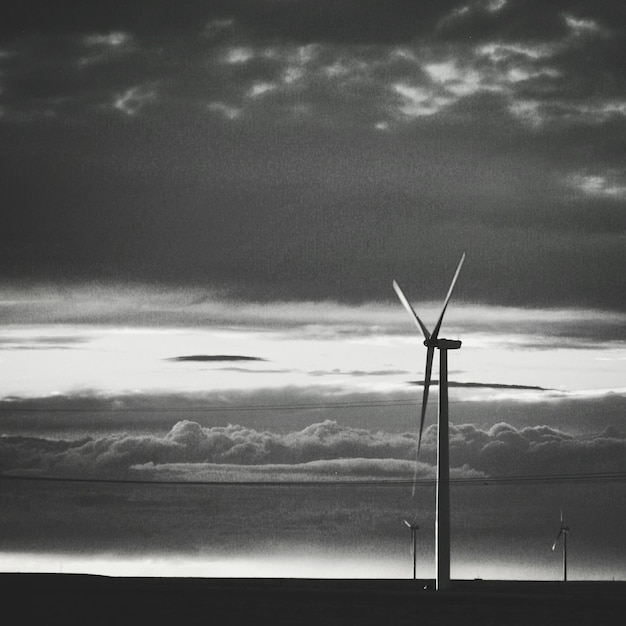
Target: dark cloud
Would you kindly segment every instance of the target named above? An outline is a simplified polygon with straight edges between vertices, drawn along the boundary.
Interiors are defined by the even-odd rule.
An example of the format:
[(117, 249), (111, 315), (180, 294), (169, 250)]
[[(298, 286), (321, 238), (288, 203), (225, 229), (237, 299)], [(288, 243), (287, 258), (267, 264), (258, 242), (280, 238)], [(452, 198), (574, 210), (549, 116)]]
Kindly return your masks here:
[(330, 416), (351, 427), (378, 429), (384, 427), (395, 432), (402, 432), (411, 427), (413, 422), (413, 405), (399, 389), (398, 406), (386, 404), (386, 396), (373, 392), (347, 392), (344, 388), (326, 385), (310, 385), (304, 388), (286, 386), (273, 389), (207, 391), (206, 393), (182, 393), (158, 394), (140, 393), (112, 395), (86, 390), (81, 393), (33, 398), (5, 397), (0, 402), (0, 423), (4, 435), (29, 435), (35, 437), (57, 437), (74, 438), (86, 432), (95, 436), (114, 436), (121, 433), (162, 436), (171, 430), (172, 424), (184, 419), (192, 419), (206, 428), (217, 426), (225, 427), (234, 422), (249, 428), (285, 433), (325, 420)]
[[(186, 29), (192, 24), (202, 24), (202, 17), (207, 14), (206, 2), (187, 2), (184, 9), (172, 2), (151, 2), (147, 0), (140, 0), (132, 7), (123, 2), (114, 1), (105, 4), (97, 0), (88, 0), (84, 2), (65, 2), (55, 7), (42, 0), (26, 0), (22, 2), (10, 0), (4, 6), (4, 17), (1, 32), (6, 36), (17, 36), (25, 30), (38, 33), (73, 34), (124, 29), (128, 28), (144, 33), (174, 30), (182, 27)], [(210, 4), (219, 11), (220, 2), (213, 2)], [(221, 2), (222, 8), (229, 2)]]
[[(293, 298), (284, 302), (242, 301), (243, 295), (234, 289), (212, 290), (193, 305), (186, 303), (197, 299), (194, 294), (201, 290), (195, 287), (174, 287), (166, 289), (142, 285), (120, 283), (80, 285), (60, 281), (52, 285), (40, 284), (30, 287), (5, 285), (4, 298), (0, 303), (0, 319), (7, 324), (103, 324), (107, 325), (184, 327), (229, 326), (295, 333), (309, 340), (406, 334), (411, 325), (392, 288), (387, 284), (386, 302), (368, 302), (355, 306), (333, 300), (299, 302)], [(509, 346), (512, 337), (521, 348), (542, 350), (558, 348), (614, 348), (616, 342), (626, 339), (626, 327), (621, 313), (579, 308), (511, 308), (476, 305), (468, 303), (469, 287), (463, 284), (492, 278), (493, 274), (481, 277), (468, 260), (456, 287), (453, 306), (447, 315), (445, 328), (460, 338), (476, 333), (491, 335), (491, 343), (497, 336), (503, 347)], [(440, 311), (423, 302), (429, 292), (427, 286), (411, 278), (402, 288), (428, 324), (427, 313), (434, 320)], [(71, 344), (91, 341), (92, 335), (87, 331), (77, 334)], [(449, 274), (443, 279), (434, 302), (442, 302)], [(32, 338), (25, 338), (22, 342), (34, 347), (44, 345), (44, 337), (38, 338), (34, 344)], [(56, 345), (56, 333), (45, 338), (45, 345)], [(466, 279), (464, 274), (471, 271), (473, 277)], [(0, 341), (9, 345), (8, 336)], [(450, 273), (455, 270), (451, 262)]]
[(214, 0), (210, 3), (195, 0), (187, 1), (183, 6), (173, 1), (137, 0), (132, 6), (120, 1), (107, 2), (105, 6), (97, 0), (64, 3), (56, 8), (41, 0), (14, 0), (5, 3), (5, 16), (1, 31), (5, 36), (20, 33), (24, 28), (41, 33), (80, 33), (85, 31), (130, 29), (145, 35), (185, 31), (192, 27), (205, 28), (208, 35), (216, 36), (234, 20), (250, 36), (272, 39), (289, 39), (300, 42), (312, 41), (387, 42), (409, 41), (416, 35), (430, 34), (437, 26), (437, 35), (448, 38), (493, 37), (501, 33), (508, 39), (548, 41), (566, 36), (568, 30), (562, 16), (567, 15), (596, 20), (604, 27), (611, 28), (624, 15), (619, 4), (609, 0), (590, 4), (583, 1), (563, 0), (547, 4), (538, 1), (501, 3), (484, 0), (465, 2), (454, 0), (425, 0), (417, 4), (406, 0), (302, 0), (295, 2), (266, 0)]
[(74, 349), (87, 341), (86, 339), (74, 336), (63, 336), (53, 335), (51, 336), (43, 336), (22, 338), (12, 337), (4, 337), (0, 338), (0, 350), (5, 349), (16, 350), (47, 350)]
[(167, 360), (179, 362), (231, 362), (246, 361), (244, 362), (253, 361), (266, 361), (263, 358), (256, 357), (233, 355), (188, 355), (186, 356), (181, 356), (168, 358)]
[(532, 427), (517, 429), (507, 424), (498, 424), (485, 433), (469, 425), (457, 427), (451, 439), (451, 454), (456, 464), (462, 463), (465, 458), (472, 458), (472, 467), (478, 470), (486, 470), (492, 475), (526, 475), (624, 472), (624, 450), (626, 446), (624, 435), (615, 429), (608, 428), (596, 436), (588, 437), (576, 437), (546, 426)]
[(467, 249), (467, 299), (512, 304), (579, 304), (624, 309), (624, 276), (612, 270), (621, 262), (626, 172), (623, 167), (624, 94), (624, 16), (619, 3), (411, 2), (241, 2), (212, 3), (67, 3), (53, 9), (43, 2), (9, 3), (0, 30), (0, 59), (3, 100), (0, 121), (1, 190), (7, 201), (7, 223), (0, 236), (3, 273), (11, 279), (139, 280), (213, 286), (260, 299), (387, 299), (390, 276), (425, 284), (425, 298), (437, 296), (432, 275)]
[(391, 0), (383, 3), (378, 0), (333, 0), (285, 2), (246, 0), (213, 0), (208, 4), (198, 0), (186, 1), (184, 6), (172, 1), (154, 3), (148, 0), (140, 0), (131, 7), (122, 2), (110, 2), (105, 6), (97, 0), (65, 3), (62, 7), (53, 8), (41, 0), (27, 0), (23, 2), (8, 2), (2, 32), (9, 35), (26, 28), (39, 32), (72, 33), (98, 29), (132, 29), (147, 36), (175, 31), (185, 31), (191, 28), (200, 30), (208, 24), (207, 34), (215, 36), (220, 30), (210, 26), (216, 21), (234, 20), (249, 36), (270, 39), (289, 39), (296, 42), (319, 41), (407, 41), (417, 32), (424, 33), (429, 31), (441, 15), (460, 3), (452, 1), (430, 0), (417, 4), (403, 0)]
[[(472, 382), (466, 382), (448, 381), (448, 387), (456, 388), (499, 389), (529, 390), (544, 391), (548, 391), (548, 389), (538, 386), (519, 385), (511, 384), (484, 383)], [(425, 381), (420, 381), (412, 382), (411, 384), (423, 386)], [(429, 383), (433, 386), (438, 386), (439, 381), (435, 379)]]

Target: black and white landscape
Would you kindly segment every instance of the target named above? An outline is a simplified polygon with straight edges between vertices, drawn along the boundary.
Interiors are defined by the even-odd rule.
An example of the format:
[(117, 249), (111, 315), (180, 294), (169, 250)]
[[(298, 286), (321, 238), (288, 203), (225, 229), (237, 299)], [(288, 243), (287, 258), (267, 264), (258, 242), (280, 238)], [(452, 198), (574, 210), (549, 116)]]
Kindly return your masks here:
[(625, 580), (626, 458), (626, 286), (624, 278), (626, 79), (623, 66), (626, 17), (621, 2), (418, 1), (287, 0), (50, 2), (6, 1), (0, 21), (0, 185), (4, 219), (0, 234), (0, 571), (223, 578), (409, 578), (412, 573), (410, 534), (403, 520), (417, 518), (417, 577), (433, 579), (438, 361), (434, 366), (419, 458), (415, 463), (425, 371), (423, 339), (391, 288), (395, 278), (427, 327), (434, 328), (460, 255), (467, 254), (440, 332), (463, 347), (449, 354), (452, 579), (559, 580), (563, 574), (561, 549), (551, 550), (563, 514), (568, 527), (568, 577), (574, 581)]

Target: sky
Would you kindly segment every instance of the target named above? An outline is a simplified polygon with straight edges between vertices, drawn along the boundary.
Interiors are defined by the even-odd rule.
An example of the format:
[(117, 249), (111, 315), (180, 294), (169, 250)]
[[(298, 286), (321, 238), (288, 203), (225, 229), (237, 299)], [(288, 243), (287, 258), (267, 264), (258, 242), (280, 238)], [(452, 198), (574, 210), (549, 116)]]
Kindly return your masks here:
[[(626, 542), (618, 531), (626, 452), (626, 285), (624, 281), (626, 170), (624, 166), (626, 10), (618, 0), (600, 2), (231, 0), (220, 2), (21, 1), (3, 3), (0, 25), (0, 184), (4, 217), (0, 243), (0, 472), (6, 475), (0, 537), (0, 569), (196, 575), (407, 576), (404, 516), (422, 515), (421, 573), (431, 575), (437, 387), (433, 387), (417, 474), (423, 485), (410, 495), (426, 350), (391, 286), (395, 278), (431, 331), (462, 252), (466, 257), (441, 333), (464, 344), (449, 356), (453, 492), (453, 577), (559, 577), (558, 555), (549, 550), (562, 507), (572, 519), (572, 566), (578, 578), (626, 577)], [(36, 477), (239, 483), (214, 487), (35, 481)], [(242, 538), (242, 515), (258, 529), (254, 545)]]

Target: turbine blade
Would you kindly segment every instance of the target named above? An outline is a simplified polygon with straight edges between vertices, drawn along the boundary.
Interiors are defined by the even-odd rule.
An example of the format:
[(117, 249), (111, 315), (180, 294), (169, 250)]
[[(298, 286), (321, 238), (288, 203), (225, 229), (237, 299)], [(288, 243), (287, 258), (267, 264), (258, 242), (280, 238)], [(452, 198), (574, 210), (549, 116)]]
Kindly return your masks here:
[(563, 510), (561, 506), (560, 513), (560, 518), (561, 526), (563, 526)]
[(405, 520), (404, 521), (405, 525), (410, 528), (411, 528), (411, 525), (409, 521)]
[(558, 541), (563, 532), (562, 528), (557, 535), (552, 546), (552, 550), (554, 551), (556, 547)]
[(429, 389), (431, 381), (432, 369), (434, 353), (434, 347), (429, 346), (427, 350), (426, 366), (425, 370), (424, 387), (419, 431), (418, 444), (418, 456), (421, 445), (421, 442), (429, 393)]
[(412, 317), (418, 327), (422, 332), (426, 340), (430, 338), (430, 333), (416, 313), (406, 297), (402, 291), (398, 283), (394, 279), (393, 283), (393, 287), (400, 300), (406, 309)]
[(429, 346), (427, 350), (427, 354), (422, 404), (418, 440), (418, 445), (416, 450), (415, 465), (412, 489), (412, 497), (415, 497), (419, 463), (419, 455), (427, 405), (429, 390), (431, 380), (433, 357), (435, 347)]
[(446, 297), (444, 303), (440, 316), (436, 325), (435, 329), (432, 334), (432, 339), (437, 339), (438, 335), (443, 319), (446, 310), (451, 297), (452, 293), (460, 272), (462, 266), (465, 259), (465, 252), (463, 252), (450, 286)]
[(418, 459), (419, 455), (419, 443), (416, 451), (415, 460), (414, 473), (412, 485), (412, 498), (415, 498), (416, 489), (418, 473), (419, 461)]

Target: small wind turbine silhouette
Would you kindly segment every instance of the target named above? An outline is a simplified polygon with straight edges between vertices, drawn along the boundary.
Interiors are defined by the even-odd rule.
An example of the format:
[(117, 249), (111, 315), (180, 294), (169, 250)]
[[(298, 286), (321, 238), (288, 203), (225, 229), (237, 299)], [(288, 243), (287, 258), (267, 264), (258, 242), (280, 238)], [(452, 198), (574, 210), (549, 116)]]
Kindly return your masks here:
[[(436, 589), (441, 590), (450, 587), (450, 515), (449, 492), (449, 446), (448, 423), (448, 374), (447, 351), (461, 348), (461, 341), (457, 340), (440, 339), (439, 334), (445, 313), (465, 258), (465, 253), (463, 253), (458, 264), (443, 305), (441, 313), (432, 334), (428, 330), (416, 313), (396, 281), (393, 281), (393, 286), (400, 300), (424, 336), (424, 344), (427, 348), (424, 384), (416, 460), (416, 474), (417, 472), (417, 459), (419, 454), (432, 372), (432, 366), (435, 348), (440, 350), (438, 433), (437, 454), (437, 493), (435, 531)], [(413, 494), (415, 489), (414, 479)]]
[(562, 535), (563, 537), (562, 551), (563, 559), (563, 579), (565, 583), (567, 580), (567, 535), (570, 529), (564, 525), (563, 512), (561, 508), (560, 515), (560, 528), (559, 532), (556, 537), (552, 546), (552, 550), (554, 551), (559, 540)]
[(419, 525), (417, 523), (417, 518), (415, 518), (413, 522), (409, 522), (408, 520), (404, 520), (405, 525), (411, 530), (411, 544), (412, 548), (413, 570), (413, 580), (416, 580), (416, 569), (417, 547), (417, 530), (419, 529)]

